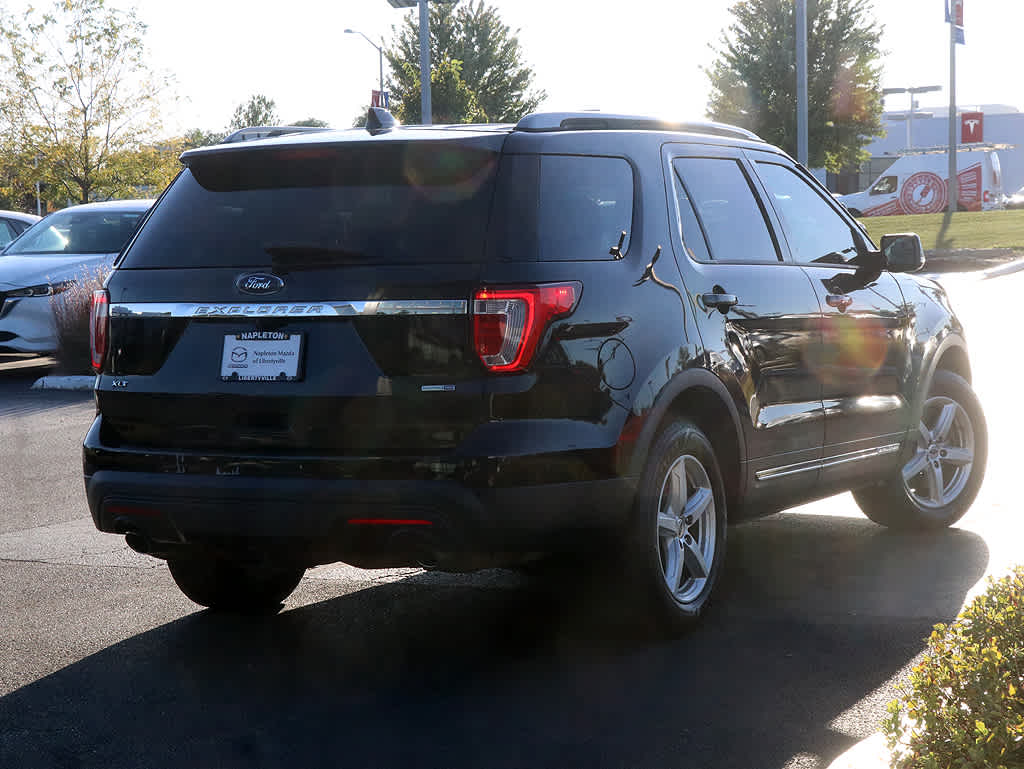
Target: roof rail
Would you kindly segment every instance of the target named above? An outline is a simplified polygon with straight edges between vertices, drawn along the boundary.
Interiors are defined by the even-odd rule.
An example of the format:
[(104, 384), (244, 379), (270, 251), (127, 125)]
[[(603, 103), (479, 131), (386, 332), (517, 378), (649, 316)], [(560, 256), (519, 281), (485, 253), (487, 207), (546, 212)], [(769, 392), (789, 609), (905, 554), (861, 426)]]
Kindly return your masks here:
[(550, 113), (533, 113), (522, 118), (516, 126), (516, 130), (528, 132), (546, 132), (592, 130), (641, 130), (664, 131), (705, 134), (761, 142), (765, 141), (749, 130), (726, 124), (704, 121), (675, 122), (648, 116), (617, 114), (597, 112), (552, 112)]
[(291, 134), (327, 131), (332, 129), (324, 127), (304, 126), (253, 126), (236, 130), (222, 140), (220, 144), (226, 144), (270, 138)]

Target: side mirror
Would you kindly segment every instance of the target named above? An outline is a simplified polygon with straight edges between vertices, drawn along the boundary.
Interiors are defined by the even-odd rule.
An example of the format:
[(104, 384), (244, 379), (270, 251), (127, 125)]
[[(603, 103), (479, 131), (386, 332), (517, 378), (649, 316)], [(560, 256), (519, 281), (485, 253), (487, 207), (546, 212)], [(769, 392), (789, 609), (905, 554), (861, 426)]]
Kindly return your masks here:
[(903, 233), (899, 234), (885, 234), (881, 240), (881, 252), (885, 255), (887, 268), (891, 272), (915, 272), (923, 268), (925, 264), (925, 256), (923, 247), (919, 236), (914, 233)]

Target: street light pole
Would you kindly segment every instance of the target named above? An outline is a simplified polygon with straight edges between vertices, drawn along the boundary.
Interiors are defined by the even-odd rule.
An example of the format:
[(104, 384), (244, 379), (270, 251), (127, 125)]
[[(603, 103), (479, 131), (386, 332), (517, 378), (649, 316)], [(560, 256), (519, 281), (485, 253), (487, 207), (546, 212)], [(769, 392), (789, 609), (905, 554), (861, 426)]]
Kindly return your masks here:
[(797, 70), (797, 160), (806, 167), (809, 163), (808, 114), (807, 34), (807, 0), (796, 0), (796, 48)]
[(921, 93), (932, 92), (941, 90), (941, 86), (936, 85), (934, 86), (925, 86), (901, 88), (885, 88), (882, 92), (883, 96), (892, 94), (905, 93), (909, 94), (910, 98), (910, 108), (906, 118), (907, 122), (906, 135), (906, 139), (907, 149), (913, 149), (913, 124), (914, 116), (917, 105), (915, 100), (915, 96)]
[(421, 115), (423, 125), (432, 125), (432, 109), (430, 67), (429, 24), (429, 10), (428, 6), (429, 0), (419, 0), (419, 21), (420, 55), (421, 93)]
[(421, 120), (424, 125), (432, 125), (432, 113), (430, 67), (429, 5), (430, 2), (452, 3), (457, 0), (386, 0), (392, 7), (402, 9), (418, 7), (419, 11), (420, 74), (421, 88)]
[(349, 29), (342, 31), (346, 34), (357, 34), (361, 36), (377, 50), (379, 55), (379, 87), (382, 100), (383, 98), (384, 89), (383, 78), (383, 46), (379, 46), (363, 33), (357, 30)]

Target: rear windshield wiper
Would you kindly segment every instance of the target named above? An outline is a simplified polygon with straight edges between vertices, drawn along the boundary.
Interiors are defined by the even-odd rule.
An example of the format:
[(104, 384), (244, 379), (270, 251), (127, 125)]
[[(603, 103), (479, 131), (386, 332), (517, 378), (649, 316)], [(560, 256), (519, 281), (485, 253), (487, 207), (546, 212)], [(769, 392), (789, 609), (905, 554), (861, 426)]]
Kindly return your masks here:
[(312, 244), (284, 244), (267, 246), (264, 251), (272, 256), (272, 265), (276, 268), (291, 270), (316, 268), (346, 263), (374, 261), (373, 257), (362, 252), (345, 249), (333, 248)]

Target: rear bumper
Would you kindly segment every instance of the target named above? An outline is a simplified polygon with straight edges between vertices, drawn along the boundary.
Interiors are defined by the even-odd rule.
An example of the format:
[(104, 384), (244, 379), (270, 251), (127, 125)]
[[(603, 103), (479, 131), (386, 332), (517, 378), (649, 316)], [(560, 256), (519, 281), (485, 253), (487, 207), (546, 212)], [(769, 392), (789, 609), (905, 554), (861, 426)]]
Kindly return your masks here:
[[(95, 525), (104, 532), (131, 533), (153, 554), (166, 557), (183, 548), (206, 547), (256, 551), (287, 550), (307, 564), (341, 561), (369, 567), (409, 565), (430, 562), (447, 569), (460, 570), (515, 563), (532, 554), (581, 545), (580, 533), (614, 530), (630, 513), (636, 484), (632, 479), (612, 477), (512, 485), (472, 484), (471, 479), (528, 478), (526, 470), (546, 459), (548, 481), (553, 467), (563, 466), (580, 475), (578, 456), (462, 459), (434, 467), (434, 477), (399, 477), (400, 460), (377, 459), (379, 477), (348, 478), (309, 473), (310, 461), (302, 477), (287, 477), (298, 461), (275, 462), (220, 462), (232, 474), (190, 471), (205, 468), (198, 457), (162, 456), (173, 463), (157, 471), (135, 468), (158, 461), (157, 455), (97, 447), (95, 429), (87, 437), (84, 451), (86, 491)], [(408, 475), (421, 474), (425, 460), (405, 460)], [(373, 461), (363, 459), (358, 466), (363, 474)]]

